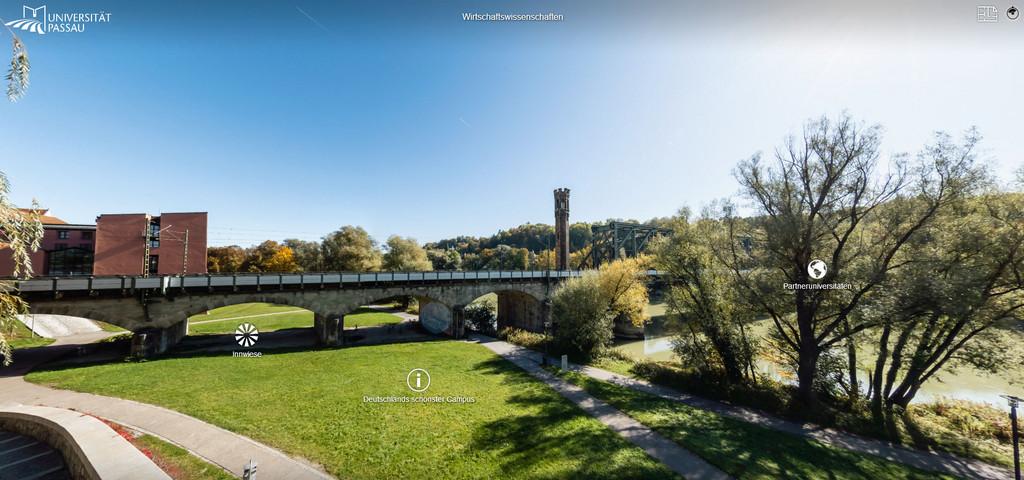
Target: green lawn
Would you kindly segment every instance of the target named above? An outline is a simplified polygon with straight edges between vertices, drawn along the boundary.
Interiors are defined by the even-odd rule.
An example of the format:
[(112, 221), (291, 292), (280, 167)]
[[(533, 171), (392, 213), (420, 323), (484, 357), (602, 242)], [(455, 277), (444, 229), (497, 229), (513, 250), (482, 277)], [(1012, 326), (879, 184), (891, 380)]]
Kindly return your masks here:
[[(119, 363), (30, 373), (29, 381), (75, 390), (117, 396), (172, 408), (319, 463), (340, 478), (675, 478), (671, 472), (535, 379), (481, 346), (457, 341), (428, 342), (295, 352), (266, 352), (260, 358), (234, 358), (227, 354), (178, 358), (166, 357), (140, 363)], [(476, 403), (364, 403), (364, 396), (419, 396), (406, 387), (406, 374), (415, 367), (429, 370), (432, 382), (426, 395), (476, 397)]]
[[(290, 306), (265, 303), (247, 303), (210, 310), (208, 314), (201, 314), (190, 317), (189, 333), (193, 335), (224, 334), (233, 333), (240, 323), (251, 323), (261, 332), (265, 332), (293, 328), (312, 328), (314, 320), (313, 312)], [(403, 318), (384, 312), (380, 312), (366, 307), (362, 307), (351, 314), (345, 316), (345, 327), (361, 327), (399, 323)]]
[(5, 335), (12, 349), (23, 349), (48, 345), (56, 341), (50, 338), (41, 337), (37, 335), (33, 335), (30, 329), (20, 321), (14, 320), (5, 332)]
[(345, 327), (361, 327), (390, 324), (396, 324), (404, 320), (400, 317), (389, 313), (377, 311), (366, 307), (361, 307), (354, 312), (345, 316)]
[(93, 320), (93, 323), (100, 327), (103, 331), (108, 332), (128, 332), (124, 328), (114, 325), (101, 321)]
[(577, 373), (562, 373), (563, 378), (567, 379), (710, 462), (737, 479), (764, 479), (787, 478), (814, 479), (923, 479), (953, 478), (932, 473), (927, 473), (876, 457), (833, 448), (815, 441), (753, 425), (658, 397), (587, 377)]
[(221, 469), (191, 454), (186, 450), (151, 435), (143, 435), (136, 438), (131, 442), (138, 448), (147, 450), (153, 454), (153, 459), (156, 464), (176, 480), (229, 480), (235, 477)]
[(193, 320), (209, 320), (251, 316), (271, 313), (292, 312), (290, 311), (303, 312), (308, 311), (294, 306), (268, 303), (245, 303), (222, 307), (210, 310), (207, 313), (195, 315), (189, 319)]
[(261, 332), (266, 332), (294, 328), (312, 328), (314, 323), (313, 312), (301, 309), (294, 309), (290, 311), (276, 312), (272, 315), (235, 318), (231, 317), (221, 320), (210, 321), (202, 315), (190, 317), (189, 334), (194, 335), (223, 334), (233, 333), (241, 323), (251, 323)]

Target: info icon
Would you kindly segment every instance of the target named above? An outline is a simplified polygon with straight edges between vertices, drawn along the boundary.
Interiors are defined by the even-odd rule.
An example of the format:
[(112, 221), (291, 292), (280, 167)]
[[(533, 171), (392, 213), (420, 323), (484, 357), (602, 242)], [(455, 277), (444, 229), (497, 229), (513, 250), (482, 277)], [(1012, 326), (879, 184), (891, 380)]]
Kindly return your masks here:
[(407, 375), (407, 387), (414, 392), (421, 393), (425, 391), (429, 388), (431, 379), (429, 374), (425, 369), (417, 368), (410, 371)]
[(1008, 19), (1013, 20), (1017, 20), (1019, 17), (1019, 12), (1018, 8), (1014, 6), (1011, 6), (1007, 9), (1006, 14)]

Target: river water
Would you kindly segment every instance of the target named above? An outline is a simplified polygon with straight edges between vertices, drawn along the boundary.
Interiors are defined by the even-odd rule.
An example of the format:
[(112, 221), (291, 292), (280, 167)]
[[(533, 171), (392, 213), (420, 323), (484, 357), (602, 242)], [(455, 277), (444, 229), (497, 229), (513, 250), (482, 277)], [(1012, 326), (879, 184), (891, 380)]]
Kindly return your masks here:
[[(913, 401), (917, 403), (926, 403), (943, 397), (987, 403), (1004, 410), (1008, 410), (1007, 402), (998, 396), (1006, 393), (1024, 398), (1024, 369), (1019, 368), (994, 375), (968, 367), (964, 367), (953, 371), (944, 371), (927, 381)], [(678, 359), (671, 350), (671, 337), (661, 333), (658, 324), (665, 314), (664, 304), (649, 305), (648, 314), (652, 318), (654, 325), (646, 330), (650, 333), (643, 339), (629, 340), (621, 339), (616, 342), (615, 348), (637, 358), (643, 358), (658, 361), (673, 361)], [(763, 373), (784, 381), (791, 377), (779, 366), (767, 360), (763, 359), (758, 361), (759, 368)], [(755, 325), (752, 330), (764, 332), (773, 327), (765, 321), (760, 325)], [(867, 352), (860, 354), (860, 360), (873, 361), (874, 356)], [(1024, 333), (1015, 332), (1020, 338), (1024, 343)], [(860, 374), (866, 379), (866, 370)]]

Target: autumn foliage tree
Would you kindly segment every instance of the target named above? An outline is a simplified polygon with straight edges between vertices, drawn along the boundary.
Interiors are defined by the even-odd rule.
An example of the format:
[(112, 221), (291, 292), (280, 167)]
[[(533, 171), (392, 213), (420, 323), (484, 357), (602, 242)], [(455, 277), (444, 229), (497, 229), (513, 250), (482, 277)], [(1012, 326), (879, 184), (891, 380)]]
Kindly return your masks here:
[(555, 340), (564, 350), (584, 355), (592, 355), (609, 345), (612, 340), (615, 319), (622, 317), (638, 327), (646, 321), (645, 309), (648, 302), (645, 271), (647, 260), (642, 258), (629, 258), (603, 264), (599, 270), (585, 272), (581, 276), (568, 279), (552, 294), (552, 316), (555, 323)]

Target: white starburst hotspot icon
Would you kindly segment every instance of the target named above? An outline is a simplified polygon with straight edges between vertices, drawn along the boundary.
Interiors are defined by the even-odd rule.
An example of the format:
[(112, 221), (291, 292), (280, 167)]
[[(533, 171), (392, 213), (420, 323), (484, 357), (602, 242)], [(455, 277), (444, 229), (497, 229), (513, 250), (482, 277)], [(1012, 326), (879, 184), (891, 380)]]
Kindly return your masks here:
[(819, 280), (823, 278), (827, 273), (828, 268), (825, 262), (821, 260), (815, 259), (808, 264), (807, 271), (810, 277), (815, 280)]
[(244, 323), (239, 325), (235, 333), (235, 338), (237, 343), (244, 348), (252, 347), (258, 341), (259, 333), (257, 328), (252, 323)]

